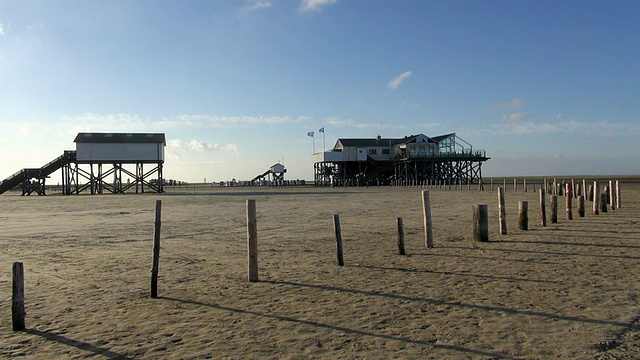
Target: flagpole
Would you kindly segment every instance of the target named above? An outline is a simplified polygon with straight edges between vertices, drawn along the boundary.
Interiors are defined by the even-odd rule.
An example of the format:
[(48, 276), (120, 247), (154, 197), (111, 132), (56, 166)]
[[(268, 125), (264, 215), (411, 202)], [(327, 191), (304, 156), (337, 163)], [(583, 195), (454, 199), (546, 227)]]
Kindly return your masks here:
[(326, 150), (325, 141), (325, 136), (324, 127), (323, 130), (323, 152), (327, 151)]
[(314, 156), (316, 154), (315, 147), (315, 137), (313, 133), (312, 137), (313, 145), (313, 152)]

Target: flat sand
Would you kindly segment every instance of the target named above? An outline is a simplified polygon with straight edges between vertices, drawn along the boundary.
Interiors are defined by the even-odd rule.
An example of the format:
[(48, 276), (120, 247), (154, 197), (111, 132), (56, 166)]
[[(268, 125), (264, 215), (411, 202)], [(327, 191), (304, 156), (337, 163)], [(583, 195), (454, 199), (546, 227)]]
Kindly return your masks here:
[[(586, 218), (565, 219), (564, 198), (560, 198), (559, 223), (541, 227), (537, 192), (506, 189), (507, 235), (499, 235), (496, 191), (430, 189), (435, 248), (425, 248), (421, 188), (217, 188), (197, 190), (168, 189), (166, 193), (29, 197), (12, 194), (0, 195), (0, 357), (34, 359), (299, 359), (316, 358), (339, 359), (429, 359), (501, 358), (506, 359), (639, 359), (640, 183), (622, 183), (622, 208), (593, 216), (589, 205)], [(258, 216), (259, 283), (247, 282), (246, 199), (256, 199)], [(24, 262), (25, 276), (26, 331), (14, 332), (11, 328), (12, 262)], [(161, 246), (157, 300), (149, 297), (156, 199), (162, 200)], [(472, 208), (473, 204), (489, 204), (489, 243), (479, 243), (472, 240)], [(341, 216), (345, 266), (337, 266), (333, 213)], [(529, 231), (518, 230), (517, 216), (519, 200), (529, 200)], [(407, 255), (398, 255), (396, 217), (404, 218)]]

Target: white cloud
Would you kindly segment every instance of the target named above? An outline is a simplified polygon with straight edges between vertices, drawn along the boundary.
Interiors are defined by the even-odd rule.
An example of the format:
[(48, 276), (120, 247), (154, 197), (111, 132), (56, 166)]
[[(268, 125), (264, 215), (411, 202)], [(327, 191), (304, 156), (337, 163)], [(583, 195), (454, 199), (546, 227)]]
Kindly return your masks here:
[(185, 151), (185, 149), (183, 145), (181, 140), (177, 139), (167, 140), (167, 144), (165, 149), (167, 156), (171, 158), (180, 159), (183, 154)]
[(299, 11), (301, 12), (320, 11), (323, 7), (334, 4), (338, 1), (336, 0), (302, 0), (301, 5), (300, 3)]
[(252, 12), (273, 7), (273, 5), (271, 1), (263, 1), (251, 0), (253, 1), (248, 1), (246, 5), (240, 10), (242, 16), (243, 15), (247, 15)]
[(3, 23), (0, 23), (0, 36), (6, 36), (5, 34), (4, 27)]
[(499, 104), (494, 105), (495, 108), (503, 109), (510, 108), (520, 108), (522, 107), (524, 103), (524, 99), (522, 98), (516, 98), (507, 103)]
[(412, 71), (407, 71), (399, 75), (390, 81), (387, 85), (388, 88), (393, 90), (394, 89), (398, 88), (404, 80), (412, 75)]
[(640, 135), (640, 124), (625, 123), (621, 122), (617, 123), (605, 121), (597, 122), (588, 122), (573, 120), (557, 122), (544, 122), (540, 123), (531, 121), (505, 122), (501, 124), (493, 126), (489, 133), (493, 135), (520, 135), (543, 134), (557, 133), (570, 134), (577, 134), (592, 137), (604, 136), (608, 137), (621, 136), (635, 136)]
[(340, 127), (351, 127), (359, 129), (387, 129), (392, 128), (401, 129), (405, 128), (404, 126), (390, 125), (386, 124), (374, 123), (363, 123), (355, 121), (351, 119), (328, 118), (324, 122), (325, 124), (334, 125)]
[(212, 144), (200, 141), (195, 139), (190, 141), (189, 145), (191, 150), (196, 152), (215, 151), (221, 151), (228, 152), (237, 153), (238, 148), (236, 144), (229, 144), (222, 146), (218, 144)]
[(529, 117), (530, 117), (530, 115), (526, 113), (513, 113), (508, 115), (506, 114), (502, 116), (502, 121), (511, 122), (521, 121)]
[(153, 119), (144, 119), (135, 114), (107, 114), (85, 113), (80, 115), (66, 116), (60, 116), (61, 120), (68, 122), (68, 127), (72, 132), (93, 131), (129, 132), (144, 131), (165, 131), (171, 129), (190, 127), (194, 128), (202, 127), (215, 128), (252, 127), (263, 125), (286, 124), (300, 124), (311, 120), (311, 118), (303, 116), (296, 117), (284, 116), (226, 116), (195, 114), (184, 114), (173, 117), (162, 118), (157, 120)]

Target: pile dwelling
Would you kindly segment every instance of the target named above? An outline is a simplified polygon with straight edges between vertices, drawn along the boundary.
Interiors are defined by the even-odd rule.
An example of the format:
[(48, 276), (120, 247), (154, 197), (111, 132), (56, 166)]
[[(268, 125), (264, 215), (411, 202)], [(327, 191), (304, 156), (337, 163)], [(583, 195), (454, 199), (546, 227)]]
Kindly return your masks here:
[[(67, 150), (60, 156), (40, 168), (24, 168), (0, 182), (0, 194), (15, 188), (20, 188), (23, 195), (46, 195), (45, 181), (56, 171), (61, 170), (62, 176), (62, 195), (79, 194), (83, 192), (94, 194), (112, 193), (116, 194), (135, 189), (136, 193), (145, 191), (145, 189), (160, 193), (164, 192), (163, 166), (165, 157), (164, 152), (166, 144), (165, 134), (161, 133), (80, 133), (75, 137), (76, 150)], [(123, 183), (123, 174), (127, 177), (127, 181)]]
[(338, 139), (333, 149), (315, 155), (314, 170), (315, 186), (354, 186), (444, 184), (456, 185), (482, 183), (481, 167), (483, 162), (489, 160), (484, 150), (476, 150), (468, 143), (453, 133), (431, 137), (422, 134), (407, 136), (403, 138), (362, 138)]

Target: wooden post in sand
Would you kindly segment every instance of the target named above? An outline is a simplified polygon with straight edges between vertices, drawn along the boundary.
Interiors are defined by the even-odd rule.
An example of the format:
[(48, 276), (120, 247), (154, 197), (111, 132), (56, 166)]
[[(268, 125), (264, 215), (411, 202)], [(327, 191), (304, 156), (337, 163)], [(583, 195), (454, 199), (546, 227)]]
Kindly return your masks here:
[(584, 197), (586, 201), (588, 199), (587, 186), (586, 179), (583, 179), (582, 182), (582, 193), (581, 193)]
[(578, 212), (579, 210), (578, 216), (581, 217), (585, 217), (585, 199), (584, 195), (580, 195), (578, 198)]
[(620, 184), (618, 180), (616, 180), (616, 207), (619, 208), (621, 207), (621, 193)]
[(484, 242), (489, 242), (488, 227), (488, 209), (487, 205), (473, 205), (473, 233), (475, 241)]
[(616, 195), (615, 182), (611, 180), (609, 182), (610, 202), (610, 206), (611, 210), (615, 210), (616, 208), (616, 198), (615, 200)]
[(337, 249), (337, 257), (338, 265), (340, 266), (344, 266), (343, 251), (343, 247), (342, 236), (341, 232), (340, 219), (338, 214), (334, 214), (333, 221), (334, 219), (334, 227), (336, 239)]
[(570, 191), (571, 197), (577, 198), (576, 187), (575, 179), (571, 179), (571, 193)]
[(528, 190), (527, 183), (526, 179), (523, 179), (523, 184), (524, 192), (527, 192)]
[(565, 195), (566, 203), (566, 218), (567, 220), (571, 220), (573, 219), (572, 214), (572, 196), (573, 196), (572, 192), (571, 183), (567, 183), (565, 192), (566, 196)]
[(252, 199), (246, 201), (247, 230), (248, 248), (248, 281), (253, 282), (259, 282), (258, 263), (258, 250), (257, 227), (257, 220), (256, 201)]
[(522, 230), (528, 230), (528, 201), (519, 201), (519, 212), (518, 219), (519, 229)]
[(514, 178), (513, 183), (513, 191), (516, 192), (517, 192), (517, 180), (518, 179)]
[(500, 187), (498, 187), (498, 197), (499, 217), (500, 235), (507, 235), (506, 216), (505, 203), (504, 192), (504, 188)]
[(493, 178), (491, 178), (490, 181), (490, 188), (491, 190), (489, 191), (493, 192), (494, 191), (494, 187)]
[(401, 255), (405, 255), (405, 249), (404, 240), (405, 242), (404, 235), (404, 230), (403, 219), (400, 217), (398, 217), (397, 220), (398, 240), (398, 244), (397, 242), (398, 248), (398, 254)]
[(545, 189), (541, 187), (539, 194), (540, 213), (541, 219), (541, 226), (546, 227), (546, 214), (545, 199), (546, 193)]
[(157, 298), (158, 296), (157, 286), (158, 278), (159, 267), (160, 245), (161, 214), (161, 200), (156, 200), (155, 217), (154, 239), (153, 248), (152, 271), (151, 282), (151, 298)]
[(12, 291), (12, 325), (14, 331), (21, 331), (26, 328), (25, 321), (26, 311), (25, 313), (24, 298), (24, 268), (22, 262), (14, 262), (12, 270), (13, 274)]
[(551, 223), (558, 223), (558, 196), (556, 195), (551, 195), (550, 200), (551, 213), (550, 217)]
[(430, 206), (430, 199), (428, 190), (422, 191), (423, 213), (424, 217), (425, 239), (425, 246), (428, 248), (434, 248), (434, 242), (432, 228), (432, 220)]
[(605, 213), (607, 212), (607, 205), (606, 196), (606, 192), (601, 194), (600, 195), (600, 212)]
[(594, 181), (592, 194), (593, 196), (593, 214), (598, 216), (599, 212), (599, 207), (600, 197), (599, 186), (598, 181)]

